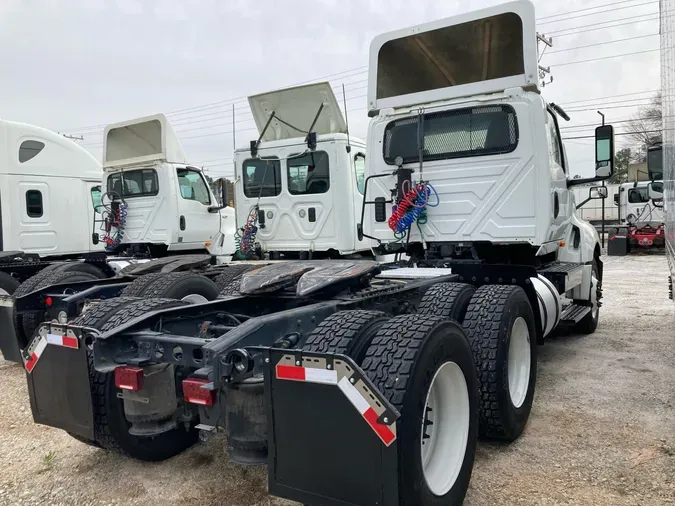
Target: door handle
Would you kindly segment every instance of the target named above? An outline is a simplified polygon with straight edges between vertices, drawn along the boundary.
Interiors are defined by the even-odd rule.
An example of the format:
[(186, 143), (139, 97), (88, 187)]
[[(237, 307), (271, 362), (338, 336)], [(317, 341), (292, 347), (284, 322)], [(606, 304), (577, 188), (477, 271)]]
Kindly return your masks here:
[(308, 209), (308, 221), (311, 222), (316, 222), (316, 211), (314, 207), (312, 207)]
[(179, 219), (179, 226), (181, 231), (184, 231), (186, 227), (186, 222), (185, 217), (181, 215)]

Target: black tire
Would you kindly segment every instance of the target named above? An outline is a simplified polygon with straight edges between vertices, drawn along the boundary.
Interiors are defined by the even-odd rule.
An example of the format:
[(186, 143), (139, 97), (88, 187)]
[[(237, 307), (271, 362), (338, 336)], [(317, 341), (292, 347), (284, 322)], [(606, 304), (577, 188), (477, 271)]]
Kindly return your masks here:
[(476, 289), (471, 285), (463, 283), (457, 283), (450, 282), (446, 283), (439, 283), (431, 286), (424, 295), (420, 303), (418, 310), (418, 314), (440, 316), (462, 323), (472, 297)]
[[(87, 325), (96, 328), (103, 325), (110, 316), (119, 310), (119, 308), (132, 302), (140, 299), (136, 297), (120, 297), (112, 299), (108, 299), (94, 305), (89, 308), (86, 313), (74, 320), (73, 324)], [(78, 435), (68, 432), (69, 435), (78, 441), (91, 446), (99, 448), (102, 446), (95, 441), (92, 441)], [(92, 367), (90, 354), (89, 358), (90, 376)]]
[[(575, 326), (575, 331), (579, 333), (588, 335), (594, 333), (597, 328), (599, 321), (599, 306), (595, 315), (593, 310), (587, 315), (579, 322)], [(596, 261), (594, 259), (592, 266), (592, 274), (598, 281), (599, 286), (601, 282), (600, 278), (598, 266)], [(598, 301), (600, 300), (598, 297)]]
[(141, 276), (137, 278), (123, 289), (119, 296), (131, 297), (132, 296), (141, 296), (147, 288), (149, 284), (154, 282), (161, 277), (167, 275), (163, 273), (149, 273)]
[(174, 273), (164, 274), (153, 282), (149, 284), (142, 294), (143, 297), (150, 298), (160, 298), (181, 300), (185, 297), (191, 295), (199, 295), (204, 297), (208, 301), (215, 300), (218, 296), (219, 290), (213, 281), (203, 275), (187, 272), (178, 272)]
[(94, 265), (86, 262), (74, 261), (76, 262), (69, 262), (67, 267), (63, 269), (69, 272), (77, 272), (90, 274), (100, 279), (107, 278), (107, 275), (100, 269)]
[(236, 279), (227, 284), (220, 292), (218, 296), (219, 299), (227, 298), (240, 295), (239, 289), (241, 280), (240, 279)]
[[(91, 362), (92, 358), (91, 353), (89, 370), (94, 418), (95, 445), (110, 451), (144, 461), (162, 461), (177, 455), (197, 442), (199, 433), (193, 428), (186, 431), (182, 423), (175, 429), (153, 437), (140, 437), (129, 434), (129, 426), (124, 413), (123, 401), (116, 396), (118, 391), (114, 383), (114, 373), (98, 373)], [(107, 331), (150, 311), (185, 305), (183, 302), (169, 299), (152, 299), (130, 300), (126, 298), (116, 298), (97, 304), (76, 320), (72, 324), (94, 327), (102, 331)]]
[(219, 290), (223, 289), (233, 281), (238, 280), (242, 277), (242, 275), (254, 269), (257, 266), (246, 264), (241, 264), (239, 265), (229, 265), (224, 269), (222, 273), (215, 278), (214, 281)]
[(343, 354), (351, 358), (360, 365), (372, 340), (377, 332), (390, 318), (384, 313), (377, 311), (353, 310), (338, 312), (323, 320), (315, 330), (310, 334), (302, 347), (306, 351)]
[[(463, 325), (471, 345), (477, 369), (480, 392), (479, 428), (480, 436), (507, 441), (513, 441), (521, 435), (528, 420), (532, 405), (536, 383), (537, 359), (537, 339), (535, 319), (528, 297), (521, 287), (508, 285), (485, 285), (475, 292), (466, 314)], [(509, 388), (508, 359), (513, 326), (519, 317), (525, 321), (529, 335), (530, 365), (529, 381), (524, 399), (517, 408), (512, 400)]]
[[(85, 281), (95, 281), (101, 278), (87, 272), (81, 272), (77, 270), (70, 270), (68, 266), (67, 268), (62, 268), (54, 269), (46, 273), (43, 271), (37, 275), (44, 274), (38, 281), (29, 292), (57, 284), (66, 283), (71, 283)], [(45, 320), (45, 311), (40, 310), (25, 312), (20, 315), (15, 313), (15, 326), (20, 342), (21, 347), (25, 347), (28, 344), (37, 328)], [(21, 287), (13, 294), (18, 297), (17, 293)]]
[(21, 284), (19, 280), (8, 274), (0, 271), (0, 290), (3, 290), (8, 295), (12, 295)]
[[(412, 317), (408, 315), (401, 315), (391, 319), (380, 328), (367, 351), (362, 368), (378, 389), (402, 414), (397, 423), (399, 471), (399, 494), (401, 506), (425, 506), (458, 505), (462, 503), (468, 488), (476, 449), (478, 425), (478, 391), (475, 365), (470, 347), (462, 328), (455, 322), (436, 316)], [(457, 478), (448, 492), (441, 496), (432, 494), (424, 476), (421, 459), (421, 421), (425, 419), (427, 395), (436, 372), (446, 362), (454, 362), (461, 370), (467, 385), (469, 407), (468, 411), (469, 425), (465, 452)]]

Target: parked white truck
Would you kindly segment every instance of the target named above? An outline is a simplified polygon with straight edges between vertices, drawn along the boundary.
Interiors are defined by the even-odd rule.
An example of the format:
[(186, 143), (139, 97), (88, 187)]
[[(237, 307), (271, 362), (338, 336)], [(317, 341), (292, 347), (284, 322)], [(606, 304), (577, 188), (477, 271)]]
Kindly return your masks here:
[[(566, 115), (558, 106), (547, 104), (539, 93), (534, 6), (522, 0), (378, 36), (371, 45), (368, 96), (370, 121), (364, 188), (366, 210), (355, 226), (384, 253), (405, 252), (412, 259), (405, 265), (385, 265), (363, 260), (302, 260), (276, 263), (243, 275), (238, 296), (200, 304), (157, 298), (118, 298), (93, 305), (72, 323), (43, 323), (32, 342), (21, 350), (35, 422), (60, 428), (92, 445), (144, 460), (165, 460), (219, 429), (227, 431), (229, 455), (238, 463), (268, 463), (270, 493), (309, 505), (459, 505), (468, 489), (478, 436), (511, 441), (522, 435), (534, 399), (538, 345), (563, 323), (580, 333), (592, 333), (598, 325), (602, 275), (601, 252), (595, 228), (577, 218), (570, 187), (583, 182), (570, 176), (557, 119)], [(593, 182), (613, 175), (613, 129), (610, 125), (596, 128), (596, 173)], [(12, 309), (0, 296), (0, 326), (11, 321)]]
[(94, 245), (91, 240), (91, 231), (95, 216), (95, 206), (99, 204), (102, 172), (100, 163), (83, 148), (65, 137), (34, 125), (0, 119), (0, 294), (12, 294), (21, 283), (55, 261), (78, 257), (88, 253), (103, 252), (103, 245)]
[(371, 241), (358, 236), (355, 226), (363, 204), (363, 187), (366, 159), (366, 147), (363, 141), (349, 136), (346, 122), (329, 83), (325, 82), (264, 93), (249, 97), (249, 104), (260, 135), (249, 148), (236, 150), (234, 156), (237, 221), (241, 229), (240, 241), (248, 251), (256, 242), (262, 253), (272, 258), (336, 258), (364, 254), (372, 256)]

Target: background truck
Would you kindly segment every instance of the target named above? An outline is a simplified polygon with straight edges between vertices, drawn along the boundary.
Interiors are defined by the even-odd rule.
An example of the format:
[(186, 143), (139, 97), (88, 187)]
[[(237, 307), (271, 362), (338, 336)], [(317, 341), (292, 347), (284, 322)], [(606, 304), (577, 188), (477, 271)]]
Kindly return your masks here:
[(355, 227), (356, 217), (362, 207), (366, 152), (365, 142), (349, 136), (346, 122), (329, 83), (325, 82), (280, 90), (249, 97), (249, 104), (259, 132), (259, 140), (251, 142), (250, 148), (236, 150), (234, 155), (236, 176), (235, 188), (236, 194), (237, 222), (246, 229), (241, 235), (249, 251), (256, 241), (263, 253), (272, 259), (333, 258), (364, 254), (372, 257), (371, 241), (357, 236)]
[[(383, 252), (403, 251), (411, 258), (407, 265), (385, 265), (365, 260), (282, 261), (243, 274), (237, 295), (197, 305), (169, 299), (120, 297), (87, 306), (73, 323), (44, 323), (28, 346), (21, 350), (35, 422), (58, 427), (89, 444), (144, 460), (159, 460), (171, 457), (219, 428), (227, 431), (230, 455), (239, 463), (268, 463), (270, 493), (311, 505), (454, 505), (462, 502), (469, 484), (477, 436), (512, 441), (520, 436), (528, 420), (536, 386), (537, 346), (561, 324), (589, 334), (597, 328), (601, 298), (602, 264), (597, 234), (592, 226), (576, 217), (571, 185), (607, 179), (613, 174), (613, 128), (609, 125), (596, 128), (596, 176), (584, 182), (570, 177), (557, 123), (564, 110), (543, 100), (538, 89), (534, 5), (522, 0), (381, 35), (371, 43), (368, 100), (371, 116), (367, 143), (384, 149), (371, 149), (364, 181), (366, 207), (357, 229)], [(11, 300), (0, 297), (0, 325), (7, 325), (14, 313)]]
[(97, 213), (95, 209), (100, 200), (100, 186), (102, 174), (100, 163), (84, 149), (65, 137), (37, 126), (0, 119), (0, 261), (0, 294), (12, 294), (22, 282), (56, 261), (75, 258), (91, 253), (90, 258), (95, 259), (104, 251), (102, 245), (94, 245), (91, 240), (91, 230)]

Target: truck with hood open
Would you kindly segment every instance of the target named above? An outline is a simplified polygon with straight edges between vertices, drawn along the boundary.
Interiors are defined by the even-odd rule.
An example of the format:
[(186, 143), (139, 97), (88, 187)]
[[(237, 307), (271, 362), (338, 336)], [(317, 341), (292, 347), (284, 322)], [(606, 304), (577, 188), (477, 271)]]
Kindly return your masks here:
[(363, 187), (366, 159), (366, 146), (362, 140), (349, 136), (347, 125), (330, 84), (324, 82), (269, 92), (249, 97), (249, 104), (259, 132), (259, 139), (251, 141), (250, 147), (236, 150), (234, 155), (237, 220), (243, 229), (241, 240), (245, 252), (250, 252), (257, 242), (262, 253), (273, 259), (286, 258), (328, 258), (372, 256), (371, 241), (358, 236), (354, 225), (363, 201)]

